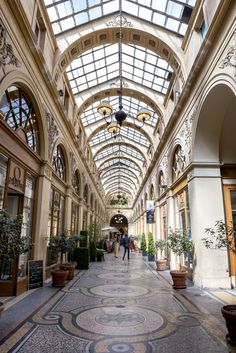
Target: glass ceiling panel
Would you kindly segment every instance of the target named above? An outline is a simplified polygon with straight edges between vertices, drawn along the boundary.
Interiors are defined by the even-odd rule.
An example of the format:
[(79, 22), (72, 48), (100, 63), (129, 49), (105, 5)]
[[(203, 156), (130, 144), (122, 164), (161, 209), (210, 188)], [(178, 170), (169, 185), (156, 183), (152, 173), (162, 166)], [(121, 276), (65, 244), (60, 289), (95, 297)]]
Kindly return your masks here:
[[(118, 43), (99, 46), (86, 52), (74, 61), (68, 66), (66, 71), (74, 94), (78, 94), (90, 88), (119, 77), (119, 66)], [(166, 94), (173, 70), (167, 62), (149, 50), (141, 47), (130, 44), (122, 44), (122, 77), (124, 78), (145, 86), (155, 91)]]
[(104, 171), (102, 170), (107, 169), (111, 167), (118, 166), (127, 166), (128, 168), (132, 168), (133, 170), (140, 171), (140, 168), (133, 162), (132, 161), (120, 158), (115, 158), (107, 162), (105, 162), (100, 168), (99, 166), (99, 171)]
[(106, 158), (113, 155), (113, 156), (117, 156), (120, 152), (120, 156), (124, 156), (125, 155), (135, 158), (140, 161), (144, 162), (145, 159), (144, 158), (141, 154), (134, 149), (126, 146), (122, 146), (121, 144), (120, 149), (118, 145), (116, 146), (112, 146), (101, 152), (96, 155), (95, 161), (98, 161), (104, 158)]
[[(151, 119), (146, 122), (145, 121), (145, 125), (155, 127), (157, 123), (158, 119), (158, 114), (155, 112), (145, 103), (132, 97), (122, 96), (122, 102), (124, 111), (131, 114), (135, 117), (138, 111), (144, 109), (149, 110), (152, 114)], [(95, 123), (101, 122), (105, 123), (104, 119), (97, 111), (97, 106), (103, 101), (101, 100), (94, 103), (81, 114), (81, 120), (85, 128)], [(119, 107), (119, 96), (114, 96), (112, 97), (108, 97), (104, 100), (108, 101), (116, 111)], [(126, 121), (134, 123), (134, 119), (128, 116)], [(140, 124), (136, 119), (137, 125), (139, 126)]]
[(149, 147), (150, 143), (148, 139), (141, 133), (133, 128), (122, 126), (120, 133), (116, 135), (116, 138), (114, 138), (113, 134), (112, 134), (105, 130), (103, 130), (96, 134), (90, 141), (90, 146), (93, 147), (102, 143), (105, 141), (110, 142), (114, 141), (114, 139), (122, 137), (128, 142), (131, 140), (147, 148)]
[[(44, 0), (55, 35), (59, 35), (65, 31), (78, 27), (93, 20), (99, 19), (104, 16), (118, 12), (119, 8), (119, 0), (59, 0)], [(194, 7), (196, 0), (122, 0), (122, 10), (126, 13), (140, 18), (184, 36), (187, 26), (181, 26), (184, 24), (188, 24), (191, 14), (193, 6)]]
[(126, 168), (122, 168), (124, 167), (120, 168), (113, 168), (110, 170), (104, 172), (102, 176), (104, 177), (102, 178), (113, 176), (115, 175), (113, 174), (120, 170), (122, 173), (123, 174), (124, 174), (132, 178), (138, 179), (136, 174), (132, 171)]

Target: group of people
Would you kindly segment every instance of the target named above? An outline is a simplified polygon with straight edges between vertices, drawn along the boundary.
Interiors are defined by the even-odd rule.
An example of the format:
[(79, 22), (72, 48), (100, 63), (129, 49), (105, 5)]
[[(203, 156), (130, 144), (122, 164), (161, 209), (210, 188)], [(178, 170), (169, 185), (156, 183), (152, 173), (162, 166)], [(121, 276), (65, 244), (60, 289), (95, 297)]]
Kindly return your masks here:
[(127, 254), (128, 261), (130, 257), (130, 250), (134, 250), (134, 243), (132, 239), (127, 233), (122, 236), (120, 233), (116, 234), (114, 246), (114, 255), (117, 259), (118, 257), (120, 246), (123, 246), (124, 248), (123, 256), (122, 259), (124, 260)]

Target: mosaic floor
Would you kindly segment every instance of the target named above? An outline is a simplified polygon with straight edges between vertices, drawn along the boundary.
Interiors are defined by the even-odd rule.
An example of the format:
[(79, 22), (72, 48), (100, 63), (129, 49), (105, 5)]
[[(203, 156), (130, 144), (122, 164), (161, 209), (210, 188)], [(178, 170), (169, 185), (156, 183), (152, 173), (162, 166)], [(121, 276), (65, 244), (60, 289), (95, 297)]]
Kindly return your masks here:
[(118, 259), (112, 254), (105, 254), (105, 262), (97, 262), (90, 264), (90, 269), (82, 271), (61, 290), (57, 290), (48, 300), (14, 330), (0, 342), (0, 352), (37, 353), (165, 353), (217, 353), (234, 352), (225, 341), (226, 330), (220, 312), (221, 303), (203, 293), (191, 288), (184, 290), (173, 290), (169, 283), (146, 262), (142, 258), (141, 254), (131, 253), (130, 260), (122, 261), (122, 253)]

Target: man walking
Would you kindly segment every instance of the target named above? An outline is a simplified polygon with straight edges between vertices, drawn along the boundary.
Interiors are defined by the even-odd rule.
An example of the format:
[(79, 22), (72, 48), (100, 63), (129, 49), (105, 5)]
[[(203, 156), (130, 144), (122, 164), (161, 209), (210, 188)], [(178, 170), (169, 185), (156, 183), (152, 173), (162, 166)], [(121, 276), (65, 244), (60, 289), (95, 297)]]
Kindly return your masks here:
[(127, 251), (127, 256), (129, 261), (130, 251), (130, 239), (128, 235), (129, 234), (125, 234), (124, 238), (122, 240), (122, 245), (124, 246), (124, 250), (123, 259), (124, 260), (126, 253)]

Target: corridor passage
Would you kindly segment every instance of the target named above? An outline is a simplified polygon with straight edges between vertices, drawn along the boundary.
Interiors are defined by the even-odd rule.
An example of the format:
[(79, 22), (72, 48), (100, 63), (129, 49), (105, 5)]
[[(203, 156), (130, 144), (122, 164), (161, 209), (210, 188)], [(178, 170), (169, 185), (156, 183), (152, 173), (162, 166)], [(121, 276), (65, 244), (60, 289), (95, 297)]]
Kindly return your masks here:
[[(114, 258), (114, 254), (105, 254), (105, 261), (101, 262), (90, 263), (89, 270), (78, 271), (76, 277), (62, 289), (52, 288), (50, 284), (36, 290), (4, 312), (0, 321), (0, 352), (37, 353), (186, 353), (222, 353), (236, 351), (225, 342), (226, 327), (220, 313), (221, 303), (205, 292), (190, 286), (185, 290), (174, 290), (165, 278), (165, 273), (160, 274), (138, 253), (131, 253), (130, 260), (122, 260), (122, 248), (118, 258)], [(16, 328), (11, 322), (15, 322)]]

